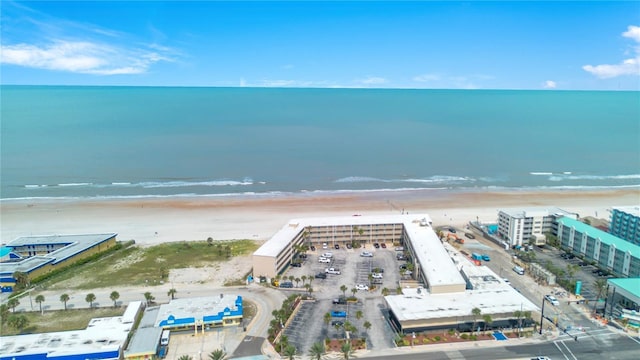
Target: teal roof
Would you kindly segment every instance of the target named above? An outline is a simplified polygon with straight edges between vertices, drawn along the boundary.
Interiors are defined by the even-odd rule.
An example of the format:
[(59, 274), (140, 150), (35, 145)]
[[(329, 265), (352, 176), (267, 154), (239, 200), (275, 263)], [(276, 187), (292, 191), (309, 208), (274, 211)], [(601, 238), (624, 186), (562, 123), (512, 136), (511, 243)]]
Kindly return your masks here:
[(7, 247), (0, 247), (0, 258), (5, 256), (9, 254), (12, 250), (11, 248)]
[(613, 279), (606, 280), (615, 286), (623, 289), (627, 291), (635, 296), (640, 298), (640, 278), (617, 278)]
[(634, 244), (611, 234), (581, 222), (567, 217), (563, 217), (557, 221), (565, 226), (573, 228), (577, 231), (584, 234), (585, 233), (593, 237), (610, 246), (613, 245), (619, 250), (625, 252), (629, 252), (632, 257), (640, 258), (640, 246)]

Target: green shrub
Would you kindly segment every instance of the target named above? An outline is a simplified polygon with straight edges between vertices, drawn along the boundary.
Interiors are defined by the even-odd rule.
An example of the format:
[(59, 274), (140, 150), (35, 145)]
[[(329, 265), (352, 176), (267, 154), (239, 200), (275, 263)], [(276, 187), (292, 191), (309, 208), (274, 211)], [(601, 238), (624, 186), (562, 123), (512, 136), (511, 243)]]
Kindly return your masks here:
[(476, 341), (477, 339), (477, 335), (471, 335), (470, 339), (473, 341)]
[(455, 334), (455, 330), (453, 329), (449, 329), (448, 332), (449, 335), (453, 335)]
[(439, 336), (435, 336), (434, 339), (434, 341), (438, 342), (441, 341), (441, 337)]
[(424, 345), (425, 344), (426, 344), (430, 342), (429, 338), (428, 337), (424, 337), (422, 341)]
[(467, 340), (469, 337), (469, 335), (465, 333), (462, 333), (460, 337), (465, 340)]

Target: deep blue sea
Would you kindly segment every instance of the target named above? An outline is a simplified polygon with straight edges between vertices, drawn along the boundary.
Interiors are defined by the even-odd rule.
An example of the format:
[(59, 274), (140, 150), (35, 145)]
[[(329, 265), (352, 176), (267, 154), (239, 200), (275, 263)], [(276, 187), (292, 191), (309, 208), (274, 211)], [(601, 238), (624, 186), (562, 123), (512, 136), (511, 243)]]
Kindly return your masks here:
[(1, 86), (1, 198), (118, 197), (245, 194), (249, 196), (308, 192), (367, 191), (384, 189), (589, 188), (640, 187), (640, 92), (468, 90), (410, 90), (146, 87)]

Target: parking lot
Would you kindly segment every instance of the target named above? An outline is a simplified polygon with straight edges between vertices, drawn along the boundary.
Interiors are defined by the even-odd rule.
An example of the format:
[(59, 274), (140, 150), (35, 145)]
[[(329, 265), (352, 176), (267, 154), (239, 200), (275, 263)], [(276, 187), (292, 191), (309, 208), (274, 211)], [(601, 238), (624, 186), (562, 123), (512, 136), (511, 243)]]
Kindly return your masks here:
[[(315, 342), (321, 341), (326, 338), (344, 338), (345, 334), (343, 327), (336, 328), (332, 323), (347, 321), (357, 327), (357, 333), (351, 336), (364, 337), (368, 339), (367, 344), (370, 349), (381, 349), (390, 348), (395, 335), (388, 323), (381, 291), (384, 287), (394, 293), (400, 282), (399, 265), (405, 262), (396, 260), (396, 253), (393, 247), (388, 245), (386, 249), (376, 248), (367, 243), (366, 248), (350, 249), (342, 247), (338, 249), (319, 249), (307, 252), (307, 257), (300, 267), (290, 267), (282, 276), (295, 278), (312, 277), (313, 295), (318, 301), (303, 304), (285, 332), (291, 343), (295, 344), (299, 351), (305, 351)], [(357, 284), (370, 285), (369, 276), (377, 268), (382, 270), (382, 279), (375, 279), (379, 283), (369, 290), (356, 290), (355, 295), (358, 302), (335, 304), (333, 300), (343, 296), (352, 296)], [(326, 279), (314, 278), (317, 273), (324, 273), (325, 269), (332, 267), (340, 270), (340, 275), (327, 274)], [(333, 317), (329, 323), (325, 324), (324, 315), (333, 311), (345, 313), (345, 317)], [(318, 260), (322, 253), (332, 252), (330, 263), (320, 263)], [(282, 291), (305, 291), (302, 281), (298, 284), (294, 281), (294, 288)], [(373, 257), (361, 257), (362, 250), (372, 252)], [(372, 325), (368, 332), (364, 327), (366, 320)], [(340, 289), (342, 285), (347, 286), (344, 292)], [(361, 318), (357, 319), (358, 312), (362, 314)]]

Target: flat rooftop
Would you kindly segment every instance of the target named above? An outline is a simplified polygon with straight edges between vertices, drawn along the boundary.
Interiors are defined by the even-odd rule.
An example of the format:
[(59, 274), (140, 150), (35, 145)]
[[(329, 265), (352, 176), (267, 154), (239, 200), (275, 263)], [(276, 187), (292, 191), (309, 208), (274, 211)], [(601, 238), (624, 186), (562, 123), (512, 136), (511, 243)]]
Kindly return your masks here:
[(629, 299), (637, 303), (640, 303), (640, 278), (618, 278), (614, 279), (608, 279), (607, 283), (617, 288), (616, 292), (620, 293)]
[(146, 328), (141, 328), (137, 329), (131, 339), (125, 352), (125, 356), (134, 356), (136, 355), (141, 356), (150, 353), (155, 353), (158, 347), (163, 330), (162, 328), (152, 327), (148, 327)]
[(430, 226), (422, 226), (425, 224), (420, 221), (412, 221), (403, 223), (405, 231), (410, 238), (405, 241), (409, 241), (414, 250), (417, 261), (420, 265), (420, 269), (431, 287), (437, 286), (460, 285), (464, 286), (466, 282), (460, 273), (458, 268), (436, 234)]
[(27, 273), (35, 269), (48, 263), (55, 264), (59, 263), (87, 250), (92, 247), (117, 236), (117, 233), (108, 233), (104, 234), (80, 234), (58, 235), (45, 235), (20, 237), (6, 244), (6, 247), (13, 249), (28, 246), (64, 245), (65, 246), (49, 253), (37, 256), (30, 257), (20, 261), (4, 262), (0, 263), (0, 273), (8, 273), (12, 274), (18, 271)]
[(0, 345), (0, 357), (7, 358), (23, 356), (30, 354), (48, 354), (48, 357), (61, 357), (76, 355), (100, 353), (118, 351), (125, 341), (133, 323), (123, 323), (122, 317), (111, 317), (109, 318), (95, 318), (90, 321), (86, 329), (82, 330), (36, 334), (9, 336), (3, 336)]
[(237, 310), (236, 302), (238, 299), (242, 302), (242, 297), (234, 295), (225, 294), (218, 296), (191, 298), (177, 299), (171, 300), (169, 304), (160, 304), (154, 326), (160, 327), (162, 322), (172, 316), (176, 319), (181, 319), (192, 318), (195, 320), (203, 320), (205, 317), (217, 315), (222, 312), (227, 308), (232, 311)]
[(511, 208), (499, 209), (499, 211), (504, 213), (514, 218), (520, 218), (541, 217), (550, 216), (556, 214), (575, 218), (578, 215), (575, 213), (569, 212), (559, 208), (555, 207), (533, 207), (529, 208)]
[(618, 211), (626, 213), (636, 217), (640, 217), (640, 206), (618, 206), (616, 207), (612, 207), (613, 210), (618, 210)]
[(487, 289), (467, 290), (461, 293), (431, 294), (425, 290), (419, 288), (403, 289), (403, 294), (386, 296), (385, 300), (399, 321), (422, 320), (437, 319), (451, 317), (470, 317), (474, 308), (479, 308), (482, 314), (511, 314), (515, 311), (539, 311), (538, 307), (510, 286), (503, 283), (502, 285)]
[(410, 223), (414, 221), (420, 221), (424, 218), (428, 223), (432, 223), (430, 218), (427, 214), (415, 215), (402, 214), (398, 215), (384, 215), (350, 216), (326, 217), (293, 219), (289, 220), (274, 236), (255, 251), (253, 255), (275, 257), (284, 249), (289, 245), (293, 238), (303, 231), (307, 227), (346, 226), (365, 226), (369, 225), (400, 224)]

